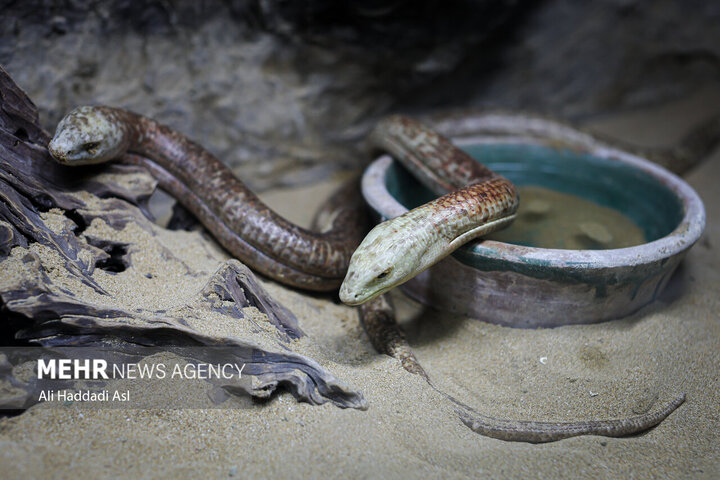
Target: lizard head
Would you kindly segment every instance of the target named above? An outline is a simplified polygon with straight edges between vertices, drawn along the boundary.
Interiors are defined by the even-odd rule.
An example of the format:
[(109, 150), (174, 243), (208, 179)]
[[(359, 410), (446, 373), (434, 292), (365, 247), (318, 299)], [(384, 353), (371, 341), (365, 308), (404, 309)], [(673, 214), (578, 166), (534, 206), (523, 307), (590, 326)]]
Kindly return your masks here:
[(65, 116), (59, 123), (54, 136), (48, 145), (48, 149), (53, 157), (59, 162), (66, 165), (81, 165), (99, 163), (118, 157), (124, 152), (127, 145), (125, 131), (118, 123), (114, 122), (108, 111), (99, 107), (78, 107)]
[(346, 276), (341, 286), (339, 295), (342, 302), (349, 305), (360, 305), (407, 281), (430, 266), (442, 257), (441, 248), (433, 246), (429, 247), (422, 241), (424, 228), (429, 228), (413, 221), (407, 214), (379, 224), (366, 236), (351, 258)]

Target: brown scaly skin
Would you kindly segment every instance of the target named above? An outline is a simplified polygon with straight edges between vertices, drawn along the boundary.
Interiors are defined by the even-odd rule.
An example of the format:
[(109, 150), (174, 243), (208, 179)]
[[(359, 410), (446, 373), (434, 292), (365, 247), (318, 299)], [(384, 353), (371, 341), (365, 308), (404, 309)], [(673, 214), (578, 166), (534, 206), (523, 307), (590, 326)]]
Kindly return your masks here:
[(657, 425), (685, 401), (685, 394), (678, 396), (666, 404), (646, 413), (621, 419), (571, 422), (544, 422), (505, 420), (485, 416), (447, 395), (448, 399), (456, 405), (456, 410), (463, 422), (474, 431), (481, 434), (508, 441), (521, 441), (535, 443), (550, 442), (581, 435), (598, 435), (614, 437), (620, 437), (640, 433)]
[[(319, 291), (334, 290), (339, 286), (363, 231), (361, 207), (356, 188), (345, 188), (333, 201), (340, 209), (327, 232), (319, 233), (300, 228), (274, 213), (237, 179), (225, 165), (198, 145), (171, 129), (134, 113), (107, 107), (80, 107), (62, 120), (48, 149), (61, 164), (78, 165), (103, 162), (130, 152), (147, 158), (126, 156), (129, 160), (143, 163), (160, 184), (196, 216), (229, 252), (266, 275), (289, 285)], [(453, 233), (447, 230), (446, 222), (454, 222), (464, 240), (473, 231), (470, 220), (491, 223), (512, 217), (517, 207), (517, 199), (513, 185), (479, 164), (455, 147), (447, 140), (412, 120), (402, 117), (390, 117), (379, 124), (371, 136), (371, 144), (392, 153), (434, 191), (440, 194), (462, 188), (437, 200), (424, 210), (430, 217), (428, 238), (451, 240)], [(454, 405), (463, 422), (478, 433), (506, 440), (544, 442), (585, 434), (620, 436), (641, 432), (659, 423), (684, 401), (684, 394), (656, 411), (626, 419), (565, 423), (511, 421), (487, 417), (443, 393)], [(407, 370), (420, 375), (437, 390), (416, 358), (395, 320), (392, 307), (385, 295), (371, 299), (360, 308), (361, 318), (374, 347), (399, 359)], [(456, 215), (466, 215), (466, 219), (458, 221)]]
[[(119, 146), (109, 149), (111, 158), (121, 152), (132, 152), (147, 158), (149, 168), (159, 181), (162, 187), (171, 193), (206, 226), (226, 249), (252, 267), (277, 280), (298, 287), (320, 291), (336, 290), (342, 281), (351, 255), (362, 237), (363, 227), (355, 219), (363, 212), (359, 192), (355, 188), (355, 200), (337, 205), (344, 210), (337, 214), (329, 233), (310, 232), (286, 220), (271, 210), (230, 171), (222, 162), (188, 138), (152, 120), (128, 111), (106, 107), (83, 107), (74, 112), (74, 121), (82, 125), (109, 124), (113, 130), (109, 136)], [(62, 163), (77, 165), (96, 162), (93, 156), (82, 156), (83, 151), (75, 152), (66, 145), (73, 140), (66, 116), (64, 137), (55, 137), (49, 147), (53, 156)], [(101, 139), (80, 142), (90, 150), (101, 148)]]
[(386, 354), (397, 359), (408, 372), (420, 375), (430, 383), (429, 378), (414, 354), (411, 347), (408, 343), (404, 334), (397, 324), (391, 300), (388, 295), (382, 295), (359, 306), (361, 322), (374, 347), (378, 352)]

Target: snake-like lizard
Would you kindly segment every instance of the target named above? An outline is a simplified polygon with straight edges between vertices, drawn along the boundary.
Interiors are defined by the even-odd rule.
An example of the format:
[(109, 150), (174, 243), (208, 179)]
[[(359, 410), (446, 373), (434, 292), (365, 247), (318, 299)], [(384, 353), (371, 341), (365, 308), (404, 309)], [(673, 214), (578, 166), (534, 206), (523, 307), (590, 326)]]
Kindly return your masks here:
[[(394, 319), (392, 308), (384, 293), (432, 265), (466, 242), (509, 224), (516, 215), (518, 196), (512, 183), (491, 171), (454, 146), (450, 141), (408, 117), (394, 116), (381, 121), (369, 137), (373, 145), (394, 155), (427, 186), (442, 196), (401, 216), (379, 224), (362, 241), (364, 208), (356, 186), (343, 188), (327, 204), (334, 206), (330, 227), (321, 232), (303, 229), (277, 215), (231, 173), (228, 167), (200, 146), (179, 133), (150, 119), (129, 111), (107, 107), (79, 107), (67, 115), (59, 124), (48, 149), (56, 160), (68, 166), (101, 163), (134, 152), (142, 157), (126, 156), (128, 160), (142, 163), (163, 188), (194, 214), (229, 252), (263, 274), (288, 285), (316, 291), (332, 291), (340, 287), (340, 297), (346, 304), (360, 305), (361, 318), (375, 348), (399, 359), (407, 370), (421, 375), (437, 390), (420, 365)], [(487, 417), (443, 393), (453, 402), (463, 422), (478, 433), (508, 440), (543, 442), (585, 434), (621, 436), (643, 431), (659, 423), (684, 401), (683, 394), (655, 411), (624, 419), (563, 423), (504, 420)]]

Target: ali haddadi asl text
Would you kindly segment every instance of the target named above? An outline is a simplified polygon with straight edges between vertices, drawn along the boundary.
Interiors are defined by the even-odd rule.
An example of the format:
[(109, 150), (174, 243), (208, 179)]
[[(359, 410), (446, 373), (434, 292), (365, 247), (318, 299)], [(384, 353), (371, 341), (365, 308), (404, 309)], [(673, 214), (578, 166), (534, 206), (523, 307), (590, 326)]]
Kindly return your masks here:
[(39, 401), (44, 401), (51, 402), (55, 401), (67, 403), (68, 402), (102, 402), (113, 401), (126, 402), (130, 400), (130, 391), (115, 391), (111, 392), (107, 390), (96, 391), (84, 390), (75, 391), (67, 390), (61, 390), (57, 391), (49, 390), (42, 390), (39, 395)]

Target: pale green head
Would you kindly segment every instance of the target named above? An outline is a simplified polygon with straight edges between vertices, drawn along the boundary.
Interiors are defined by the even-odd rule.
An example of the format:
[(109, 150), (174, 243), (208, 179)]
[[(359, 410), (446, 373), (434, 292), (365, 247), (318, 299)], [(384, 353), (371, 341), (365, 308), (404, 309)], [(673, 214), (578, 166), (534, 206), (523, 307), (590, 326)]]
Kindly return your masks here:
[(349, 305), (358, 305), (368, 301), (407, 281), (430, 266), (444, 256), (440, 245), (436, 242), (426, 242), (431, 233), (426, 230), (432, 225), (413, 222), (412, 218), (404, 215), (377, 225), (365, 238), (353, 254), (346, 276), (340, 288), (339, 296), (342, 302)]
[(126, 149), (126, 136), (123, 127), (113, 120), (107, 110), (97, 107), (78, 107), (65, 116), (58, 125), (55, 134), (48, 147), (51, 154), (58, 162), (68, 165), (81, 165), (99, 163), (120, 156)]

